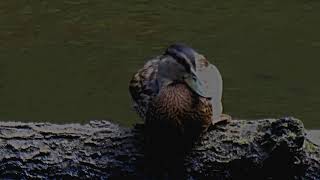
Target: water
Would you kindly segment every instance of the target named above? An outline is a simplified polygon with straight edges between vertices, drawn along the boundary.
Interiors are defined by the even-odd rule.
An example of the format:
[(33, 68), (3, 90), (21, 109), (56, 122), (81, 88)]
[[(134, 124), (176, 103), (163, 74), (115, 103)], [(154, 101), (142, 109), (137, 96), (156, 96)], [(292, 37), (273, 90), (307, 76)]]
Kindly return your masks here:
[(169, 45), (175, 42), (183, 42), (189, 44), (203, 54), (220, 69), (224, 79), (224, 102), (225, 112), (238, 119), (275, 118), (283, 116), (294, 116), (302, 119), (306, 127), (311, 129), (320, 128), (320, 121), (317, 115), (320, 107), (320, 85), (319, 81), (320, 49), (320, 1), (292, 0), (237, 1), (211, 0), (190, 1), (182, 0), (153, 1), (147, 0), (118, 1), (100, 0), (63, 0), (59, 1), (39, 0), (9, 0), (11, 1), (0, 1), (0, 119), (5, 120), (36, 121), (49, 121), (58, 123), (75, 122), (86, 122), (91, 119), (109, 119), (124, 125), (130, 125), (140, 120), (132, 110), (128, 88), (128, 82), (135, 71), (143, 65), (146, 60), (158, 55)]

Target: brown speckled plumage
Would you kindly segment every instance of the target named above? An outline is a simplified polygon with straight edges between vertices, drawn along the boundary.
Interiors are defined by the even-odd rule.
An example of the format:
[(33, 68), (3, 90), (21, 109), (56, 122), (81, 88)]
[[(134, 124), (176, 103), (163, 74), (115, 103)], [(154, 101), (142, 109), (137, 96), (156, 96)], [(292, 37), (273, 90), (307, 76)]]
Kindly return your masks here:
[(149, 107), (146, 117), (146, 125), (153, 128), (157, 128), (164, 126), (172, 127), (174, 131), (182, 135), (189, 134), (187, 135), (194, 136), (199, 135), (200, 133), (205, 131), (211, 125), (212, 113), (212, 107), (209, 99), (200, 97), (190, 90), (190, 88), (186, 85), (182, 83), (175, 83), (164, 88), (160, 90), (159, 94), (153, 100)]
[[(222, 93), (222, 81), (221, 76), (217, 68), (213, 65), (202, 55), (198, 53), (191, 48), (181, 44), (177, 44), (169, 47), (164, 54), (156, 57), (146, 62), (143, 67), (134, 74), (129, 84), (129, 89), (133, 102), (133, 106), (140, 116), (145, 122), (148, 129), (155, 129), (167, 132), (171, 131), (183, 135), (188, 135), (195, 137), (206, 131), (211, 124), (215, 124), (221, 120), (222, 105), (221, 101)], [(202, 82), (204, 90), (208, 96), (203, 96), (192, 87), (183, 79), (183, 75), (195, 75), (198, 80)], [(162, 132), (156, 132), (161, 134)]]
[(213, 65), (209, 63), (205, 57), (185, 45), (176, 44), (169, 47), (164, 54), (148, 61), (144, 66), (135, 73), (129, 84), (129, 89), (133, 102), (133, 106), (145, 123), (146, 158), (152, 166), (157, 165), (152, 169), (162, 169), (161, 166), (165, 166), (175, 172), (177, 171), (177, 166), (181, 167), (184, 154), (187, 153), (197, 139), (207, 130), (209, 126), (218, 122), (221, 120), (222, 105), (221, 101), (222, 93), (222, 81), (221, 76), (217, 68)]
[[(164, 54), (146, 62), (146, 64), (134, 74), (129, 84), (129, 90), (133, 101), (133, 105), (138, 114), (145, 122), (145, 143), (147, 168), (152, 165), (154, 170), (166, 168), (170, 171), (175, 173), (183, 171), (183, 157), (198, 139), (211, 125), (221, 121), (222, 103), (221, 104), (222, 90), (222, 79), (220, 73), (216, 67), (208, 62), (205, 57), (185, 45), (175, 44), (169, 47)], [(180, 177), (175, 179), (185, 179)]]
[(161, 58), (162, 57), (157, 57), (147, 62), (143, 67), (144, 68), (139, 69), (137, 73), (135, 73), (131, 80), (129, 84), (129, 90), (133, 100), (133, 106), (136, 111), (142, 119), (145, 119), (145, 116), (150, 102), (157, 94), (158, 88), (157, 90), (156, 83), (156, 75), (158, 68), (158, 64)]

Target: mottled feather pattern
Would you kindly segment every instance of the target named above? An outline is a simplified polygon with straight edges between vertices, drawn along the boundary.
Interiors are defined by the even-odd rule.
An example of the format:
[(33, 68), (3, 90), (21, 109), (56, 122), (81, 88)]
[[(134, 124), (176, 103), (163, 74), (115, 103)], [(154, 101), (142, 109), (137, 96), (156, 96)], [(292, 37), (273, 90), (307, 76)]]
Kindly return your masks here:
[(203, 55), (199, 54), (191, 48), (181, 44), (174, 44), (169, 47), (163, 55), (148, 61), (133, 77), (129, 84), (129, 88), (133, 101), (135, 110), (145, 122), (145, 136), (146, 159), (150, 166), (156, 165), (153, 169), (162, 169), (164, 166), (174, 172), (178, 171), (179, 167), (183, 167), (183, 160), (185, 155), (193, 146), (195, 141), (214, 123), (219, 122), (222, 109), (221, 99), (222, 95), (222, 79), (218, 69), (207, 60)]
[[(158, 95), (159, 91), (164, 87), (158, 87), (160, 86), (157, 80), (158, 72), (159, 63), (171, 56), (189, 72), (188, 68), (193, 67), (197, 75), (197, 76), (204, 86), (204, 89), (209, 96), (211, 100), (206, 100), (207, 104), (211, 104), (211, 113), (212, 115), (211, 120), (213, 125), (221, 120), (222, 110), (222, 78), (220, 73), (218, 69), (206, 59), (203, 55), (199, 54), (189, 47), (180, 44), (176, 44), (171, 46), (166, 50), (165, 54), (154, 58), (146, 62), (146, 63), (133, 77), (129, 85), (130, 92), (133, 100), (133, 106), (143, 120), (146, 120), (146, 114), (148, 110), (150, 105)], [(203, 101), (202, 97), (194, 95), (193, 99)], [(181, 97), (177, 96), (173, 96), (173, 98), (179, 98), (183, 99), (187, 97)], [(170, 103), (171, 99), (167, 102), (163, 101), (162, 104)], [(177, 109), (174, 106), (172, 109), (173, 110)], [(193, 66), (187, 65), (191, 63)], [(167, 72), (173, 72), (171, 70)], [(178, 90), (174, 91), (178, 93)], [(201, 111), (199, 108), (197, 111)]]
[(156, 76), (158, 68), (158, 62), (159, 62), (161, 58), (160, 56), (148, 61), (137, 73), (135, 73), (129, 84), (129, 90), (131, 94), (133, 101), (133, 106), (134, 108), (142, 119), (145, 119), (145, 116), (149, 103), (158, 92), (158, 87), (156, 81)]
[(202, 132), (206, 131), (211, 124), (212, 112), (212, 107), (209, 99), (200, 97), (194, 93), (184, 84), (173, 84), (161, 90), (158, 95), (153, 101), (150, 105), (146, 118), (146, 124), (150, 127), (154, 127), (157, 129), (163, 125), (173, 127), (174, 131), (178, 132), (182, 135), (185, 134), (196, 137), (198, 135)]
[[(143, 120), (145, 120), (146, 113), (150, 102), (159, 92), (159, 88), (156, 82), (156, 78), (158, 67), (159, 61), (165, 56), (158, 56), (146, 62), (146, 63), (133, 77), (129, 84), (129, 88), (131, 95), (133, 99), (133, 106), (136, 111)], [(196, 61), (196, 68), (197, 72), (204, 83), (205, 87), (212, 95), (211, 101), (213, 112), (212, 122), (214, 123), (219, 119), (222, 112), (222, 106), (221, 102), (222, 92), (222, 83), (221, 76), (219, 72), (216, 67), (211, 64), (207, 59), (202, 56)]]

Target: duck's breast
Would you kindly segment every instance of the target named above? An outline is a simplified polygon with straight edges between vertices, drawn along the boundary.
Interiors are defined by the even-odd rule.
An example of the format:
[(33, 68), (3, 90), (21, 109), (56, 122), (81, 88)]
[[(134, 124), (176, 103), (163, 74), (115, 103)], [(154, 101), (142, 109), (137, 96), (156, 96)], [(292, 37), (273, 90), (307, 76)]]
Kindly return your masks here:
[(175, 129), (180, 132), (184, 134), (193, 132), (198, 133), (205, 131), (211, 123), (212, 113), (212, 107), (209, 99), (203, 98), (198, 96), (194, 93), (184, 84), (175, 84), (161, 89), (159, 93), (150, 104), (147, 115), (146, 120), (147, 125), (151, 123), (159, 127), (167, 127)]

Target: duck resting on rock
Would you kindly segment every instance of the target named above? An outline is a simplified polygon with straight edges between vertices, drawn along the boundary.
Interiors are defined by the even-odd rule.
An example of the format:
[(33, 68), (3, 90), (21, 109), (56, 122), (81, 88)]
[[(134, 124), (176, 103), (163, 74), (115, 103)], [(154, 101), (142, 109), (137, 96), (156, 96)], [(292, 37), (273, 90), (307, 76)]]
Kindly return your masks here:
[(134, 103), (134, 107), (140, 116), (145, 121), (146, 129), (153, 133), (157, 133), (166, 134), (171, 133), (189, 138), (195, 138), (204, 132), (211, 126), (221, 121), (230, 120), (231, 117), (222, 113), (222, 78), (220, 73), (216, 67), (212, 64), (202, 55), (197, 52), (193, 49), (183, 44), (173, 44), (167, 48), (164, 54), (148, 61), (133, 77), (129, 85), (129, 89)]

